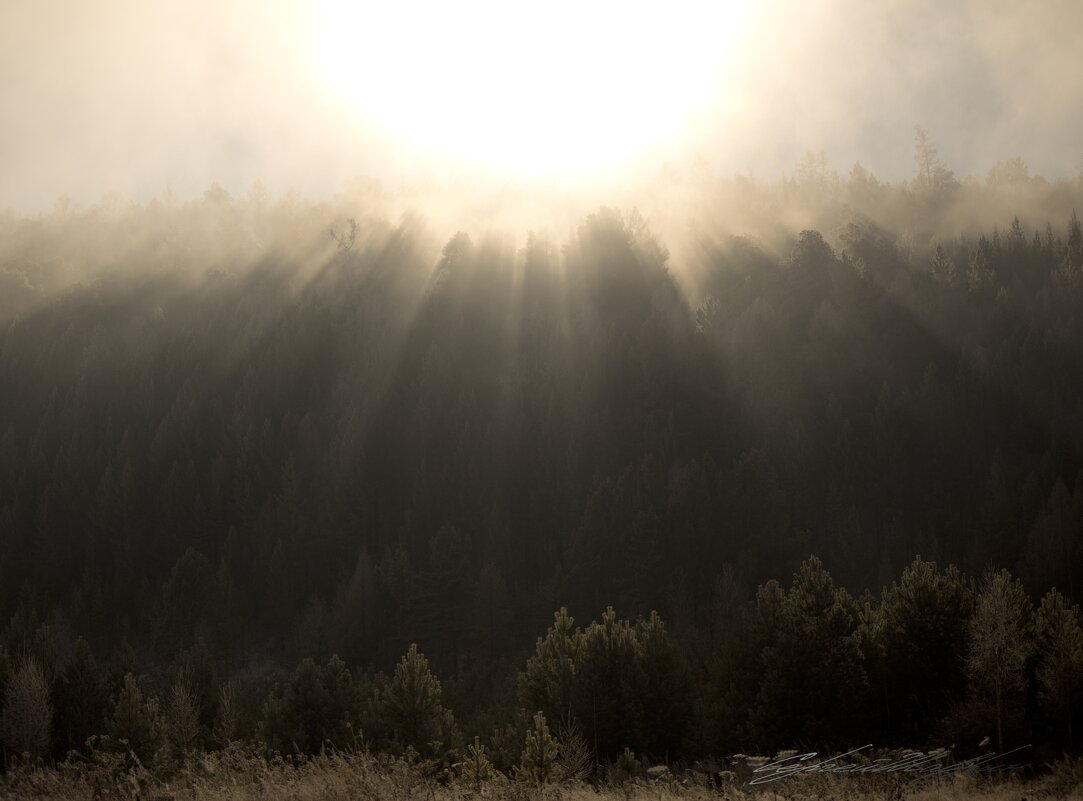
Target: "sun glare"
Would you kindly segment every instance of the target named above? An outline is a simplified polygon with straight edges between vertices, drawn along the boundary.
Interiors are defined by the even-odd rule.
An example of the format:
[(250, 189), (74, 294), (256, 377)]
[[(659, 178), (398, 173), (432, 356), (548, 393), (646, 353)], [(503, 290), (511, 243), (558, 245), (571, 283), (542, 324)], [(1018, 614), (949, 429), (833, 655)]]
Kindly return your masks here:
[(718, 102), (725, 91), (725, 76), (748, 4), (743, 0), (718, 0), (712, 3), (555, 2), (534, 5), (504, 1), (355, 3), (348, 0), (324, 0), (315, 57), (322, 85), (352, 113), (420, 152), (525, 175), (591, 172), (608, 168), (664, 143), (700, 110)]

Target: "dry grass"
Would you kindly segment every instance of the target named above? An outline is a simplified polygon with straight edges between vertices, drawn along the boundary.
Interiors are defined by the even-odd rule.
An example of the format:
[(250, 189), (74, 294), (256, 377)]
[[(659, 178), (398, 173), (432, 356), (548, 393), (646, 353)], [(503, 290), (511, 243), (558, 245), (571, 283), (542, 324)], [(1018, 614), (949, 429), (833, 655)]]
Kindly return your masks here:
[(248, 748), (234, 748), (194, 757), (176, 768), (168, 780), (155, 776), (129, 754), (104, 751), (94, 753), (90, 759), (73, 759), (54, 768), (40, 765), (16, 765), (0, 778), (0, 799), (78, 799), (110, 801), (180, 801), (189, 799), (265, 801), (480, 801), (486, 799), (565, 801), (627, 801), (728, 800), (733, 801), (825, 801), (832, 799), (859, 801), (949, 801), (1015, 801), (1041, 799), (1083, 799), (1083, 760), (1061, 762), (1050, 774), (1029, 782), (1007, 779), (990, 780), (961, 774), (916, 786), (897, 776), (859, 778), (827, 775), (800, 777), (756, 787), (737, 784), (710, 789), (694, 775), (597, 788), (581, 783), (554, 784), (539, 788), (499, 778), (482, 786), (480, 795), (456, 777), (430, 771), (402, 761), (353, 752), (331, 752), (308, 758), (268, 757)]

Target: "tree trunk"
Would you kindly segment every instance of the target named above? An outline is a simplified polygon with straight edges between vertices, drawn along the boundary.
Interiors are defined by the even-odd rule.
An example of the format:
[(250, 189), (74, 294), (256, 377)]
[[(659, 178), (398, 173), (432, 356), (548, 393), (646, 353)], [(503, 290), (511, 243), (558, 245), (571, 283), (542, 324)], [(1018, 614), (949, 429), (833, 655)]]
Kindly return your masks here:
[(1003, 719), (1002, 706), (1002, 699), (1001, 684), (998, 678), (995, 689), (996, 701), (997, 729), (998, 752), (1004, 754), (1003, 739), (1003, 728), (1002, 723)]
[(1070, 680), (1066, 689), (1066, 702), (1067, 728), (1069, 744), (1069, 749), (1074, 749), (1072, 721), (1072, 691)]

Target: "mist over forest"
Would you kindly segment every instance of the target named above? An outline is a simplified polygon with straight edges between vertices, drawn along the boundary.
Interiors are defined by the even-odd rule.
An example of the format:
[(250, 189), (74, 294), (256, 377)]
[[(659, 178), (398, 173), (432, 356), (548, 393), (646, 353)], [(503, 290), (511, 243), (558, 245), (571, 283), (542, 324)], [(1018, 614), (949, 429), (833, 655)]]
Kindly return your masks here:
[[(6, 751), (58, 758), (106, 732), (162, 771), (189, 750), (247, 739), (287, 753), (345, 744), (361, 729), (374, 748), (453, 765), (469, 742), (510, 773), (541, 710), (566, 750), (594, 765), (669, 762), (788, 747), (915, 746), (1035, 743), (1042, 756), (1078, 747), (1083, 651), (1078, 605), (1083, 588), (1083, 250), (1083, 181), (1035, 177), (1020, 158), (995, 163), (983, 179), (958, 179), (918, 128), (910, 179), (886, 183), (858, 164), (842, 174), (811, 152), (780, 182), (669, 170), (609, 205), (534, 197), (528, 206), (482, 196), (399, 197), (370, 180), (318, 203), (256, 187), (240, 198), (214, 184), (198, 199), (131, 202), (115, 195), (84, 208), (62, 198), (48, 214), (0, 216), (0, 680)], [(51, 723), (35, 730), (21, 710), (39, 696)], [(1015, 644), (1010, 666), (982, 655)]]

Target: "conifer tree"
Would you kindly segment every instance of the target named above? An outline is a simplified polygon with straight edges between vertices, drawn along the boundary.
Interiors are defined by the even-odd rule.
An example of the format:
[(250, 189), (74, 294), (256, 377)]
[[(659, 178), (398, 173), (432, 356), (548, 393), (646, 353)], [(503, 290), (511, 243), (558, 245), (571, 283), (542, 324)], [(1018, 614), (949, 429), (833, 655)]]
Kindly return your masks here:
[(886, 706), (879, 717), (889, 718), (913, 737), (921, 736), (946, 715), (952, 705), (963, 699), (966, 688), (965, 665), (968, 641), (968, 624), (974, 607), (974, 592), (961, 573), (953, 565), (940, 572), (936, 564), (922, 559), (920, 555), (904, 569), (899, 581), (883, 592), (880, 616), (882, 627), (878, 640), (883, 649), (882, 661), (871, 660), (879, 669), (879, 683)]
[(967, 661), (967, 670), (972, 686), (980, 696), (990, 701), (994, 708), (998, 750), (1003, 754), (1005, 721), (1011, 716), (1026, 689), (1025, 665), (1030, 652), (1029, 638), (1031, 603), (1022, 586), (1007, 570), (986, 573), (978, 596), (970, 627), (970, 646)]
[(830, 575), (818, 558), (812, 556), (801, 565), (779, 609), (774, 641), (763, 651), (764, 668), (752, 725), (764, 739), (764, 744), (778, 746), (792, 742), (799, 737), (812, 744), (827, 745), (848, 737), (857, 721), (857, 712), (868, 688), (857, 637), (855, 607), (852, 599), (844, 589), (835, 587)]
[(638, 779), (642, 778), (645, 772), (643, 765), (632, 750), (626, 747), (619, 756), (609, 775), (617, 784), (626, 785), (631, 783)]
[(9, 678), (4, 693), (3, 713), (0, 717), (0, 734), (5, 745), (15, 754), (27, 754), (32, 758), (44, 755), (49, 745), (53, 710), (50, 702), (48, 682), (40, 665), (32, 657), (27, 657)]
[(544, 714), (540, 711), (534, 715), (532, 728), (528, 731), (519, 769), (519, 774), (521, 778), (539, 787), (545, 785), (554, 778), (558, 748), (557, 742), (550, 734)]
[(958, 280), (958, 269), (953, 259), (945, 251), (942, 245), (938, 243), (930, 264), (930, 273), (934, 279), (948, 285), (955, 285)]
[(643, 752), (660, 756), (680, 748), (692, 711), (690, 707), (691, 687), (676, 648), (670, 640), (665, 624), (657, 612), (652, 612), (649, 618), (639, 620), (635, 626), (636, 644), (636, 660), (639, 664), (642, 686), (635, 699), (641, 710), (640, 717), (642, 721), (640, 747)]
[(507, 585), (499, 568), (491, 562), (487, 562), (481, 569), (474, 590), (473, 629), (488, 660), (492, 661), (507, 640), (513, 617)]
[(916, 170), (916, 182), (923, 188), (929, 188), (932, 184), (934, 170), (938, 167), (937, 151), (924, 129), (920, 126), (915, 126), (915, 140), (914, 155)]
[(1073, 210), (1068, 227), (1068, 237), (1066, 254), (1066, 258), (1072, 270), (1076, 271), (1083, 266), (1083, 227), (1074, 209)]
[(241, 709), (239, 689), (235, 681), (229, 680), (222, 685), (219, 689), (218, 707), (214, 722), (213, 731), (214, 739), (220, 744), (224, 746), (236, 739), (239, 733)]
[(169, 701), (165, 714), (165, 735), (175, 755), (180, 756), (186, 755), (197, 745), (200, 733), (199, 716), (199, 704), (188, 677), (182, 673), (178, 675), (170, 690)]
[(6, 650), (2, 644), (0, 644), (0, 716), (4, 707), (6, 695), (6, 691), (11, 675), (11, 661)]
[(952, 185), (954, 181), (954, 173), (943, 166), (937, 155), (937, 150), (925, 130), (920, 126), (915, 126), (915, 143), (914, 154), (916, 173), (913, 184), (914, 188), (920, 192), (934, 192), (942, 190)]
[(485, 746), (480, 743), (480, 738), (475, 736), (472, 744), (468, 746), (465, 758), (462, 764), (462, 778), (467, 782), (473, 785), (475, 794), (480, 795), (482, 782), (489, 780), (494, 776), (495, 771), (488, 757)]
[(1069, 603), (1056, 589), (1051, 589), (1042, 600), (1036, 615), (1035, 623), (1037, 651), (1040, 659), (1036, 674), (1039, 685), (1039, 697), (1051, 719), (1056, 717), (1065, 721), (1069, 746), (1073, 745), (1073, 717), (1079, 704), (1078, 697), (1083, 689), (1083, 630), (1081, 626), (1079, 606)]
[(557, 729), (558, 752), (557, 763), (562, 776), (566, 779), (578, 781), (585, 780), (593, 774), (596, 766), (593, 749), (589, 746), (577, 725), (559, 721)]
[(262, 725), (267, 739), (281, 749), (296, 749), (303, 753), (316, 753), (326, 741), (342, 746), (350, 741), (352, 724), (360, 717), (360, 696), (349, 670), (337, 655), (332, 655), (326, 665), (321, 666), (310, 658), (303, 659), (286, 686), (276, 686), (264, 704)]
[(162, 730), (157, 699), (152, 697), (145, 699), (135, 678), (130, 672), (124, 676), (124, 685), (119, 693), (107, 722), (108, 733), (113, 740), (126, 742), (130, 750), (145, 764), (152, 758), (161, 744)]
[(412, 746), (420, 752), (427, 752), (431, 743), (443, 740), (450, 727), (450, 713), (442, 707), (442, 689), (439, 680), (430, 672), (427, 658), (417, 650), (417, 644), (412, 644), (397, 666), (392, 679), (378, 701), (378, 706), (395, 736), (404, 745)]
[(89, 736), (103, 733), (106, 713), (109, 702), (105, 676), (86, 641), (80, 638), (77, 642), (72, 656), (58, 676), (53, 688), (52, 696), (55, 713), (53, 726), (55, 751), (59, 756), (71, 749), (81, 748)]
[(583, 643), (575, 669), (574, 717), (583, 726), (586, 738), (594, 747), (599, 761), (616, 757), (622, 748), (630, 744), (639, 746), (643, 733), (643, 700), (646, 682), (635, 631), (627, 620), (619, 619), (614, 609), (610, 607), (605, 610), (600, 622), (593, 622), (583, 634)]
[(571, 720), (576, 667), (583, 642), (583, 635), (574, 625), (574, 619), (563, 606), (554, 614), (554, 621), (543, 638), (538, 638), (534, 655), (528, 660), (525, 671), (519, 676), (519, 689), (521, 701), (526, 708), (540, 709), (555, 719)]
[(990, 285), (994, 277), (994, 270), (989, 256), (990, 248), (986, 238), (982, 236), (977, 247), (970, 252), (967, 278), (968, 286), (971, 292), (977, 292)]

